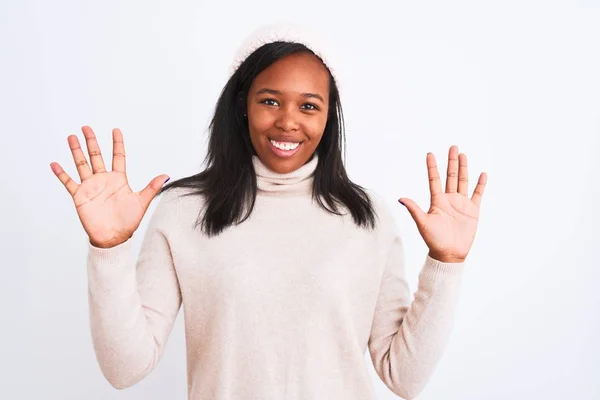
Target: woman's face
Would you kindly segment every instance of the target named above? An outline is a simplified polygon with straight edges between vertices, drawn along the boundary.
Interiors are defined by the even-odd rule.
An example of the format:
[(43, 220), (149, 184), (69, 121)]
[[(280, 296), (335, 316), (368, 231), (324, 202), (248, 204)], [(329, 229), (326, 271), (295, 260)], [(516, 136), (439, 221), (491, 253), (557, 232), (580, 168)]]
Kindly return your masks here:
[(261, 161), (271, 170), (278, 173), (287, 173), (295, 170), (308, 162), (320, 142), (327, 120), (329, 100), (329, 75), (327, 69), (317, 57), (309, 53), (299, 53), (282, 58), (257, 75), (249, 91), (247, 101), (247, 113), (251, 143)]

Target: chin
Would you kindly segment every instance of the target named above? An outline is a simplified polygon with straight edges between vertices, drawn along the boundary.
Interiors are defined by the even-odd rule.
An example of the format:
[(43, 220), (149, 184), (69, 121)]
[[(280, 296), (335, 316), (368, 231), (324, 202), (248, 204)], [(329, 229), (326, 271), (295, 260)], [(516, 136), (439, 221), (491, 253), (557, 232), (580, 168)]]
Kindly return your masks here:
[(299, 168), (305, 164), (310, 158), (310, 156), (308, 156), (301, 151), (288, 158), (280, 157), (274, 154), (268, 147), (263, 154), (266, 153), (266, 157), (260, 157), (268, 168), (277, 173), (286, 174), (284, 173), (289, 173)]
[(282, 159), (278, 157), (274, 156), (269, 156), (267, 167), (273, 171), (282, 174), (290, 173), (298, 168), (304, 164), (298, 159), (294, 156), (289, 159)]

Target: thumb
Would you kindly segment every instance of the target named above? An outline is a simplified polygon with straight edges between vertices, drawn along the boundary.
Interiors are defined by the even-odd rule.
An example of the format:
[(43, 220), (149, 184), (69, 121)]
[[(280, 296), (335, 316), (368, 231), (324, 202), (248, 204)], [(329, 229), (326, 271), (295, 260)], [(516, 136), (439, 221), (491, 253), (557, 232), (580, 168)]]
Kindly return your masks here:
[(416, 222), (418, 227), (424, 225), (425, 219), (427, 215), (413, 200), (406, 198), (400, 198), (398, 201), (406, 207), (411, 216)]
[(156, 196), (162, 187), (170, 178), (168, 175), (163, 174), (155, 177), (139, 194), (143, 204), (146, 210), (152, 201)]

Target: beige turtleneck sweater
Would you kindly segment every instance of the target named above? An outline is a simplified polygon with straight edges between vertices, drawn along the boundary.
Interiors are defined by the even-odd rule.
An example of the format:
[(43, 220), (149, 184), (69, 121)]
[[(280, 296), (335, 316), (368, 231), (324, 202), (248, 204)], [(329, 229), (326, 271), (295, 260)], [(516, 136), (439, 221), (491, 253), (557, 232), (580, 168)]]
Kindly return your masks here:
[(283, 175), (272, 172), (254, 155), (259, 190), (255, 207), (248, 221), (225, 230), (218, 237), (209, 238), (193, 227), (202, 203), (200, 196), (181, 197), (184, 188), (163, 193), (149, 223), (138, 258), (133, 257), (130, 240), (116, 247), (103, 249), (89, 245), (88, 267), (91, 331), (98, 362), (105, 377), (115, 388), (126, 388), (143, 379), (158, 363), (180, 307), (184, 310), (187, 353), (188, 399), (245, 400), (325, 400), (363, 400), (376, 398), (364, 359), (367, 348), (379, 377), (392, 391), (406, 399), (413, 398), (424, 388), (444, 350), (451, 331), (464, 264), (443, 263), (426, 256), (413, 300), (406, 281), (403, 244), (392, 215), (382, 199), (370, 190), (379, 217), (377, 230), (371, 231), (356, 227), (350, 215), (336, 216), (321, 209), (311, 198), (312, 175), (318, 162), (317, 155), (295, 172)]

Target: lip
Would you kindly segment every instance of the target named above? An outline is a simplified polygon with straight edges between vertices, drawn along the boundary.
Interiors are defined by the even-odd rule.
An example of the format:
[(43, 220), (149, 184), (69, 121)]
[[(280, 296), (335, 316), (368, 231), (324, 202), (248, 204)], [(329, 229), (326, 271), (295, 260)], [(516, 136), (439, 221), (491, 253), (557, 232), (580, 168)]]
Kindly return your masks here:
[(273, 153), (279, 157), (286, 158), (290, 157), (297, 153), (303, 145), (303, 142), (299, 142), (299, 144), (295, 149), (286, 151), (287, 150), (282, 150), (275, 147), (272, 143), (270, 139), (269, 138), (268, 143), (268, 144)]

